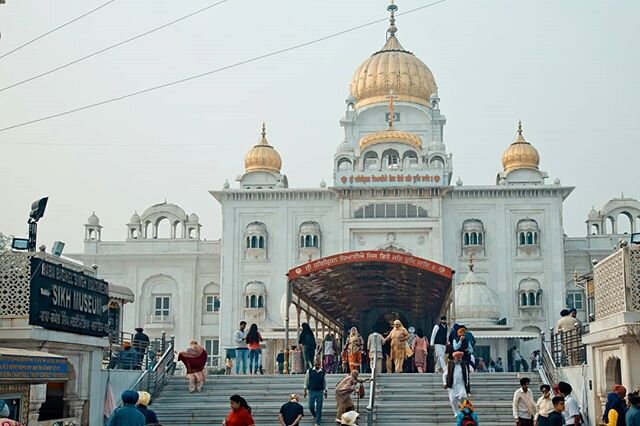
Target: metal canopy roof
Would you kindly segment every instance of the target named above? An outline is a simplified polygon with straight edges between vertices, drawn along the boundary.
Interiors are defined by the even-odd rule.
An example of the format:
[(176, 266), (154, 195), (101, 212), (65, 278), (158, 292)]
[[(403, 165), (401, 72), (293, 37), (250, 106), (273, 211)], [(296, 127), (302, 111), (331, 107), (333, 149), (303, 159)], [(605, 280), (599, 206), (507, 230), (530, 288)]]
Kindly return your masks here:
[(291, 269), (287, 275), (294, 294), (315, 305), (334, 318), (344, 324), (358, 323), (362, 311), (377, 308), (399, 308), (407, 311), (416, 318), (428, 315), (434, 317), (442, 312), (445, 303), (449, 297), (453, 271), (449, 268), (434, 262), (404, 253), (381, 251), (359, 251), (338, 254), (315, 260)]

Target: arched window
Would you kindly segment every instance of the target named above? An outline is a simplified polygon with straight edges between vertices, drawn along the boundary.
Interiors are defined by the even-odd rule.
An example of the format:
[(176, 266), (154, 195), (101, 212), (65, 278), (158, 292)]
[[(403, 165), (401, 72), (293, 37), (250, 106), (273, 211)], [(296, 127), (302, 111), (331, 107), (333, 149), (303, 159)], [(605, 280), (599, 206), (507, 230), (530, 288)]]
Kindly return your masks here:
[(617, 216), (616, 220), (617, 234), (630, 234), (632, 231), (632, 224), (633, 218), (629, 213), (625, 212), (620, 212)]
[(519, 246), (535, 246), (539, 245), (539, 229), (538, 224), (535, 220), (531, 219), (523, 219), (518, 222), (517, 226), (516, 233), (518, 240)]
[(485, 232), (483, 223), (478, 219), (468, 219), (463, 222), (462, 227), (462, 232), (463, 238), (462, 242), (464, 247), (477, 246), (483, 246), (484, 242), (484, 232)]
[(266, 304), (266, 288), (263, 282), (257, 281), (252, 281), (246, 285), (245, 290), (245, 308), (250, 309), (264, 309)]
[(444, 168), (444, 159), (443, 161), (442, 157), (436, 156), (432, 158), (429, 163), (430, 167), (433, 168), (439, 169)]
[(382, 153), (383, 164), (386, 168), (391, 169), (398, 169), (400, 164), (400, 157), (398, 152), (394, 149), (387, 149)]
[[(320, 226), (317, 222), (308, 221), (302, 223), (299, 228), (300, 248), (305, 249), (315, 249), (319, 248), (321, 231)], [(314, 253), (306, 253), (312, 255)], [(301, 253), (302, 256), (305, 253)]]
[(245, 254), (247, 259), (266, 259), (267, 257), (266, 249), (267, 245), (267, 237), (268, 237), (266, 225), (260, 222), (252, 222), (247, 227), (245, 233), (245, 237), (247, 241), (247, 250)]
[(350, 160), (346, 158), (341, 158), (338, 162), (338, 170), (343, 171), (349, 171), (353, 170), (353, 166), (351, 160)]
[(415, 151), (406, 151), (403, 155), (402, 165), (404, 169), (413, 168), (417, 168), (418, 166), (418, 157)]
[(541, 305), (541, 300), (542, 291), (540, 287), (540, 283), (535, 279), (531, 278), (528, 278), (521, 281), (518, 288), (519, 302), (521, 307), (537, 307)]
[(378, 169), (378, 154), (374, 151), (370, 151), (366, 153), (365, 152), (364, 158), (364, 162), (363, 162), (365, 170), (369, 170)]
[(158, 219), (155, 226), (156, 228), (156, 234), (153, 238), (160, 238), (164, 239), (171, 238), (171, 224), (168, 218), (162, 217)]

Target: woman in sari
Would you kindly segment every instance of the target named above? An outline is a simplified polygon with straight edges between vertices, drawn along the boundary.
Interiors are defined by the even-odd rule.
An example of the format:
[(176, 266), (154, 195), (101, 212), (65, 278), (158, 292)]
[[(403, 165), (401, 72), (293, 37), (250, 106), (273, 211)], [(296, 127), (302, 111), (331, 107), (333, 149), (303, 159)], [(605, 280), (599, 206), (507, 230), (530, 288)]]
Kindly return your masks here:
[(183, 362), (187, 370), (187, 378), (189, 382), (189, 393), (197, 392), (201, 392), (205, 379), (204, 370), (207, 360), (207, 353), (202, 346), (199, 345), (197, 341), (192, 340), (189, 347), (186, 350), (179, 353), (178, 360)]
[(347, 341), (348, 357), (349, 366), (351, 371), (360, 371), (362, 360), (362, 354), (364, 347), (364, 341), (362, 337), (358, 332), (357, 327), (352, 327)]

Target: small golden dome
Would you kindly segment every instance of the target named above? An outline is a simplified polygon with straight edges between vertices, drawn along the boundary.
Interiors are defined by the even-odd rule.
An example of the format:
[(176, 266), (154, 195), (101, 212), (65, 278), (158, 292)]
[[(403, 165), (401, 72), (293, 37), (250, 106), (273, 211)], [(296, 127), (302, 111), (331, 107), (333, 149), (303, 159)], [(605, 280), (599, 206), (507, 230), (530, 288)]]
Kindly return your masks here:
[(502, 162), (505, 173), (516, 169), (533, 169), (538, 170), (540, 158), (538, 151), (529, 143), (523, 137), (522, 123), (519, 122), (517, 134), (514, 142), (504, 151), (502, 158)]
[(404, 143), (410, 145), (419, 150), (422, 150), (422, 142), (419, 136), (413, 133), (397, 130), (391, 127), (384, 130), (368, 134), (362, 137), (359, 142), (360, 152), (364, 151), (368, 147), (377, 144), (393, 142), (400, 143)]
[(394, 13), (398, 6), (392, 5), (387, 9), (391, 11), (390, 25), (388, 32), (388, 38), (383, 48), (364, 61), (356, 70), (350, 84), (350, 94), (356, 98), (356, 108), (380, 102), (384, 102), (391, 90), (397, 97), (397, 101), (409, 102), (429, 106), (430, 96), (437, 92), (437, 86), (433, 75), (429, 68), (418, 58), (412, 53), (404, 49), (395, 36), (396, 30)]
[(281, 158), (277, 151), (267, 142), (266, 135), (266, 127), (263, 122), (261, 137), (258, 143), (246, 154), (244, 162), (245, 164), (245, 173), (256, 171), (263, 171), (280, 173), (282, 162)]

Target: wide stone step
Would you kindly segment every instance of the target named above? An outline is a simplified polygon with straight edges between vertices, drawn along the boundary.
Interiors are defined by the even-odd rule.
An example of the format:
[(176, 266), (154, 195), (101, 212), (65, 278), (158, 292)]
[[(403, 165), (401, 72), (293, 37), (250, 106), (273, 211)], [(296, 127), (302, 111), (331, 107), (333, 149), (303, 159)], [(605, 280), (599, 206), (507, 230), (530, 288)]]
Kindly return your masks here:
[[(189, 394), (186, 377), (173, 377), (152, 406), (165, 426), (190, 425), (199, 426), (220, 424), (230, 410), (229, 397), (236, 392), (246, 398), (252, 407), (256, 425), (278, 426), (277, 414), (281, 405), (286, 402), (289, 394), (296, 393), (302, 394), (304, 375), (233, 376), (209, 376), (201, 393)], [(452, 425), (454, 421), (446, 390), (442, 388), (442, 374), (383, 374), (378, 377), (376, 395), (375, 426)], [(471, 377), (472, 394), (475, 406), (482, 422), (487, 425), (498, 426), (512, 425), (511, 410), (511, 400), (513, 393), (519, 386), (519, 378), (526, 375), (532, 380), (531, 387), (536, 396), (540, 380), (536, 373), (474, 373)], [(335, 425), (335, 400), (333, 388), (345, 375), (327, 375), (329, 397), (324, 402), (322, 425)], [(360, 401), (361, 425), (366, 423), (366, 407), (369, 396), (369, 388), (366, 384), (366, 397)], [(311, 425), (313, 420), (309, 414), (306, 401), (303, 397), (300, 402), (306, 410), (302, 425)]]

